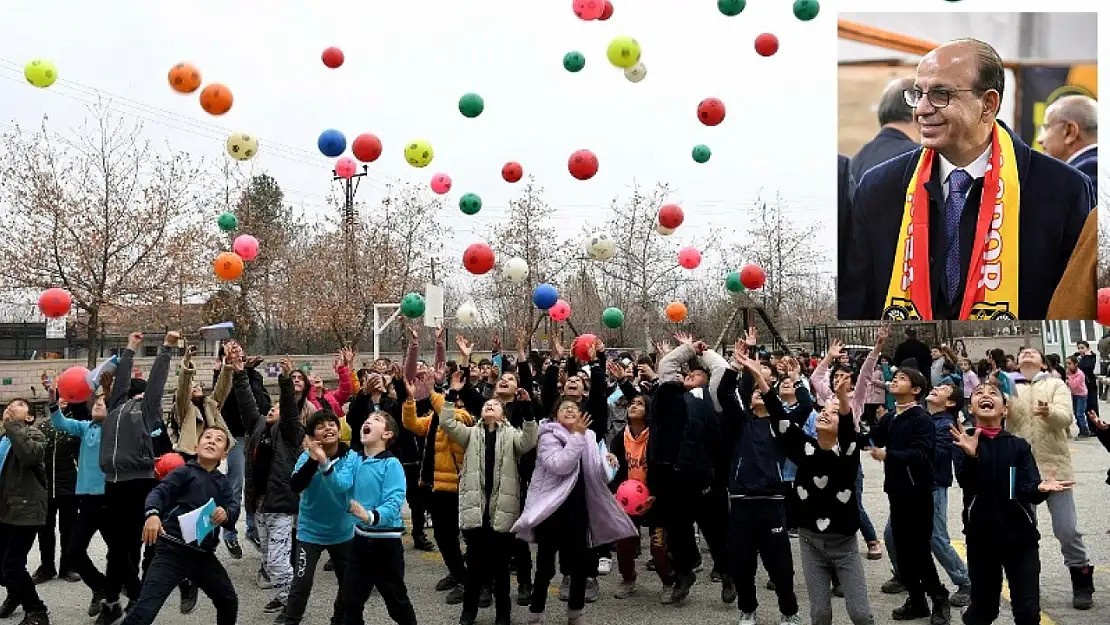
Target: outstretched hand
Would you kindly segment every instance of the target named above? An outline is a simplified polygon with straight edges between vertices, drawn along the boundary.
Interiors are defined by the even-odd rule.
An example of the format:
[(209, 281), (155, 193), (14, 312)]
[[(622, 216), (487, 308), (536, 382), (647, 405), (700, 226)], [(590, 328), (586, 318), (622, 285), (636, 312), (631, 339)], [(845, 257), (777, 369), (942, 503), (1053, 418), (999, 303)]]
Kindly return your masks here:
[(1075, 480), (1056, 480), (1054, 473), (1050, 473), (1038, 484), (1038, 491), (1045, 493), (1062, 492), (1072, 490), (1075, 484)]
[(977, 428), (974, 433), (970, 435), (956, 425), (951, 425), (950, 430), (954, 443), (960, 449), (969, 457), (976, 457), (981, 430)]

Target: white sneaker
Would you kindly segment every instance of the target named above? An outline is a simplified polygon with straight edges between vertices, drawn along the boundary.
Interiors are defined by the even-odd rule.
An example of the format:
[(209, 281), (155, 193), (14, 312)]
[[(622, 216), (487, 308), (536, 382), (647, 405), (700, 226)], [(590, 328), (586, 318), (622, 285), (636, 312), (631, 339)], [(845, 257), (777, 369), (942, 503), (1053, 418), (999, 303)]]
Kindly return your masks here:
[(599, 575), (607, 575), (611, 572), (612, 566), (612, 559), (603, 557), (599, 559), (598, 566), (598, 571)]
[(756, 625), (756, 613), (754, 612), (749, 613), (741, 612), (739, 620), (737, 625)]
[(800, 615), (796, 613), (796, 614), (789, 616), (781, 615), (780, 621), (780, 625), (801, 625), (802, 621)]

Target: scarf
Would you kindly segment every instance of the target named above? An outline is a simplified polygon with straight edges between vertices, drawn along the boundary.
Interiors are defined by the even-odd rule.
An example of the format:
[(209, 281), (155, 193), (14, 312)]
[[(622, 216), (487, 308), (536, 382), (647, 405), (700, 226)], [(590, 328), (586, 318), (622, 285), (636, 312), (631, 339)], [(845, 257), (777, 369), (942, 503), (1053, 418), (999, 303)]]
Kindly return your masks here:
[[(996, 122), (993, 130), (989, 162), (984, 181), (982, 196), (960, 312), (958, 320), (1013, 320), (1018, 318), (1020, 184), (1013, 141), (1009, 133)], [(884, 305), (883, 318), (893, 320), (932, 320), (932, 297), (929, 262), (929, 196), (924, 185), (931, 178), (936, 153), (927, 147), (922, 153), (908, 187), (900, 231), (900, 240)]]

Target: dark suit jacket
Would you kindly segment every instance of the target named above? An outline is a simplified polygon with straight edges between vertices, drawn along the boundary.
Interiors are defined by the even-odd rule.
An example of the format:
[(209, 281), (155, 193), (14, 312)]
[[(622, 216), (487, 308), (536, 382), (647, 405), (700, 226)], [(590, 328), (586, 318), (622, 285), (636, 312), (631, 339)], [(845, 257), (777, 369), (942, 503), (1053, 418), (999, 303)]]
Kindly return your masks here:
[[(1024, 320), (1044, 320), (1055, 288), (1061, 279), (1094, 201), (1086, 176), (1060, 161), (1032, 150), (1003, 125), (1013, 140), (1021, 186), (1019, 315)], [(850, 319), (880, 320), (899, 240), (904, 201), (908, 185), (920, 156), (920, 149), (887, 162), (868, 172), (860, 182), (853, 200), (852, 240), (849, 244), (847, 262), (848, 276), (838, 280), (838, 297)], [(978, 215), (976, 210), (965, 210), (960, 226), (961, 264), (963, 268), (957, 301), (949, 303), (944, 293), (944, 266), (943, 197), (939, 158), (934, 160), (934, 170), (926, 189), (930, 197), (930, 283), (933, 293), (933, 317), (938, 320), (958, 318)], [(968, 194), (967, 205), (979, 207), (984, 182), (977, 178)]]
[(861, 181), (865, 172), (874, 167), (898, 156), (917, 149), (919, 145), (902, 132), (893, 128), (887, 127), (881, 129), (873, 139), (862, 147), (856, 155), (851, 158), (850, 171), (857, 183)]
[(1093, 147), (1069, 164), (1075, 168), (1086, 174), (1091, 183), (1096, 201), (1098, 197), (1097, 192), (1098, 167), (1097, 152), (1097, 147)]
[(837, 233), (838, 249), (837, 253), (838, 261), (838, 276), (844, 275), (846, 255), (851, 236), (851, 200), (856, 188), (856, 183), (849, 171), (849, 159), (842, 155), (838, 155), (838, 229)]

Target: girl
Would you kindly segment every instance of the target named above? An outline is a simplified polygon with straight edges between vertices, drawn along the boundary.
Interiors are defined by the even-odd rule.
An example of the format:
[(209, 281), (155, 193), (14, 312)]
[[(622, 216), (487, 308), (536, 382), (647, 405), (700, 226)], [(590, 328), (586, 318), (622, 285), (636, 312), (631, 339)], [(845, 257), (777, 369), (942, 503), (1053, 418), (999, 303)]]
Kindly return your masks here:
[[(450, 438), (465, 449), (462, 470), (459, 481), (459, 524), (467, 545), (467, 572), (460, 625), (474, 625), (477, 616), (481, 589), (492, 580), (496, 611), (495, 625), (509, 625), (512, 605), (509, 590), (509, 560), (512, 553), (513, 536), (509, 531), (520, 515), (520, 478), (518, 463), (521, 456), (535, 447), (538, 434), (537, 424), (538, 406), (533, 406), (529, 393), (523, 389), (517, 389), (514, 410), (523, 417), (521, 430), (514, 427), (506, 419), (504, 403), (496, 398), (486, 400), (481, 409), (481, 421), (473, 425), (465, 425), (456, 420), (454, 404), (465, 383), (462, 372), (456, 371), (452, 376), (446, 402), (441, 412), (441, 427)], [(410, 382), (408, 392), (415, 393), (415, 388)]]
[(596, 434), (590, 429), (591, 421), (574, 400), (563, 400), (557, 407), (555, 420), (546, 422), (540, 428), (536, 466), (528, 492), (526, 505), (512, 530), (518, 537), (538, 545), (535, 575), (528, 624), (542, 623), (550, 583), (555, 573), (555, 555), (566, 552), (571, 580), (567, 616), (569, 625), (586, 625), (583, 613), (589, 550), (598, 546), (615, 542), (635, 535), (635, 528), (608, 489), (606, 470), (599, 452)]
[(1077, 356), (1069, 356), (1067, 360), (1066, 383), (1070, 391), (1075, 419), (1079, 429), (1078, 438), (1087, 438), (1091, 436), (1086, 417), (1086, 410), (1088, 391), (1085, 373), (1079, 369), (1079, 362)]
[(198, 347), (190, 345), (185, 349), (175, 399), (173, 415), (173, 423), (177, 436), (177, 442), (174, 450), (187, 460), (196, 459), (196, 448), (203, 430), (207, 427), (215, 427), (227, 429), (221, 413), (221, 409), (232, 388), (232, 380), (233, 368), (227, 359), (224, 360), (218, 380), (213, 392), (210, 396), (205, 396), (200, 382), (195, 381), (196, 368), (193, 362)]
[[(964, 402), (965, 406), (969, 405), (970, 399), (975, 390), (979, 386), (980, 382), (979, 377), (973, 368), (970, 359), (966, 358), (960, 358), (959, 365), (962, 375)], [(964, 419), (974, 425), (970, 411), (965, 412)]]

